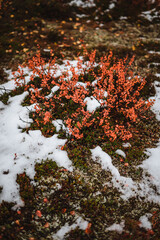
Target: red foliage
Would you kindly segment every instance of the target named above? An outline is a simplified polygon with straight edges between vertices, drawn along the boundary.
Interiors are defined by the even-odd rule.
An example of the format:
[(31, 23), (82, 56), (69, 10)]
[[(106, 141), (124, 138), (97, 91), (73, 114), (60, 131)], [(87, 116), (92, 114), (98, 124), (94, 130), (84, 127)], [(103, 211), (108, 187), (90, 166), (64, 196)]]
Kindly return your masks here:
[[(66, 66), (68, 70), (62, 73), (58, 80), (54, 77), (58, 69), (55, 58), (49, 61), (47, 67), (45, 67), (45, 62), (38, 51), (36, 56), (29, 60), (27, 66), (32, 72), (29, 83), (25, 83), (24, 73), (23, 69), (19, 68), (18, 75), (14, 74), (15, 80), (15, 84), (18, 86), (24, 86), (26, 91), (28, 90), (31, 98), (30, 103), (36, 105), (34, 106), (36, 113), (39, 117), (35, 119), (37, 126), (41, 127), (55, 119), (56, 119), (56, 111), (55, 107), (57, 103), (63, 107), (67, 102), (71, 102), (76, 107), (74, 111), (69, 112), (67, 117), (64, 121), (70, 132), (75, 138), (79, 139), (83, 137), (83, 130), (92, 126), (93, 124), (101, 126), (106, 136), (111, 140), (115, 140), (117, 137), (123, 140), (129, 140), (132, 136), (132, 131), (131, 124), (140, 120), (144, 116), (144, 112), (153, 104), (150, 102), (146, 102), (141, 98), (140, 93), (146, 83), (145, 79), (133, 74), (130, 68), (135, 58), (132, 58), (129, 62), (127, 58), (118, 60), (114, 59), (111, 52), (106, 56), (102, 57), (98, 65), (95, 60), (96, 51), (93, 51), (90, 55), (85, 48), (85, 56), (88, 56), (89, 61), (87, 61), (83, 66), (83, 61), (79, 57), (76, 68), (67, 62)], [(87, 111), (87, 104), (85, 101), (85, 97), (93, 96), (100, 103), (99, 114), (96, 118), (94, 112)], [(54, 86), (58, 86), (59, 90), (50, 97), (48, 97), (51, 91)], [(98, 66), (98, 70), (95, 72), (95, 66)], [(36, 83), (36, 79), (38, 76), (38, 83)], [(83, 84), (79, 84), (80, 80)]]

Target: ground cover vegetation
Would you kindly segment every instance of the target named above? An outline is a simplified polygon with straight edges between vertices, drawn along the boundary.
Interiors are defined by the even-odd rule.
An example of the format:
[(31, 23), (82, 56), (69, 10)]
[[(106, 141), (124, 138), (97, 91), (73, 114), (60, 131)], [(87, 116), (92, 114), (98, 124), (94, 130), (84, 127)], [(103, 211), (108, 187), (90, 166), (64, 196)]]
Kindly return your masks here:
[[(148, 36), (153, 29), (148, 30), (149, 21), (139, 17), (136, 23), (137, 27), (134, 32), (134, 25), (130, 24), (126, 31), (132, 26), (133, 30), (127, 39), (128, 45), (109, 45), (108, 41), (114, 42), (117, 38), (124, 40), (126, 36), (123, 32), (124, 22), (119, 26), (114, 25), (113, 20), (117, 20), (121, 16), (127, 15), (129, 22), (136, 21), (137, 16), (140, 12), (140, 6), (144, 11), (148, 6), (145, 1), (126, 1), (119, 1), (109, 13), (102, 14), (109, 5), (111, 1), (95, 1), (97, 5), (91, 9), (91, 23), (89, 33), (92, 37), (91, 28), (97, 27), (97, 23), (93, 22), (94, 17), (99, 16), (100, 21), (104, 23), (109, 34), (105, 40), (108, 44), (101, 43), (95, 44), (96, 53), (90, 45), (84, 53), (84, 59), (76, 56), (77, 52), (81, 51), (80, 44), (72, 44), (79, 41), (79, 36), (76, 31), (83, 37), (87, 44), (91, 42), (86, 38), (85, 23), (76, 19), (76, 11), (80, 14), (88, 14), (88, 9), (72, 6), (63, 9), (61, 4), (67, 4), (68, 1), (23, 1), (23, 6), (21, 1), (3, 1), (1, 23), (2, 35), (0, 49), (3, 61), (1, 66), (3, 70), (5, 60), (12, 69), (17, 70), (14, 64), (17, 60), (23, 63), (24, 59), (29, 69), (33, 71), (29, 82), (25, 82), (23, 66), (19, 67), (19, 74), (14, 76), (17, 87), (14, 91), (7, 90), (0, 95), (0, 100), (7, 105), (10, 98), (28, 90), (28, 95), (21, 104), (27, 107), (31, 104), (35, 104), (35, 111), (30, 111), (30, 117), (33, 121), (29, 128), (20, 129), (25, 131), (40, 129), (43, 135), (48, 138), (57, 132), (56, 127), (51, 122), (56, 119), (63, 119), (66, 130), (62, 127), (58, 134), (59, 138), (68, 138), (62, 150), (66, 151), (75, 168), (72, 173), (60, 167), (50, 158), (34, 165), (36, 173), (34, 179), (36, 184), (32, 184), (25, 172), (17, 175), (17, 182), (20, 187), (20, 195), (26, 205), (20, 209), (12, 210), (14, 204), (3, 201), (0, 205), (0, 239), (24, 239), (37, 240), (54, 239), (53, 235), (67, 222), (71, 225), (75, 223), (77, 216), (81, 216), (89, 222), (85, 231), (77, 227), (66, 234), (64, 239), (160, 239), (159, 231), (160, 217), (159, 204), (146, 201), (142, 198), (135, 196), (126, 201), (121, 198), (118, 189), (105, 184), (112, 179), (110, 172), (103, 170), (99, 164), (93, 161), (90, 150), (98, 145), (112, 157), (112, 162), (118, 169), (120, 174), (125, 177), (130, 177), (137, 182), (142, 179), (143, 169), (137, 167), (147, 157), (144, 151), (149, 147), (155, 147), (160, 135), (160, 126), (153, 113), (150, 109), (152, 102), (147, 102), (149, 97), (155, 95), (153, 84), (154, 80), (159, 81), (159, 77), (154, 75), (159, 71), (157, 65), (152, 64), (148, 73), (145, 66), (153, 62), (159, 62), (159, 55), (147, 52), (151, 50), (159, 51), (159, 40), (151, 41), (137, 38), (136, 32), (142, 31), (142, 36)], [(74, 57), (79, 61), (76, 70), (68, 61), (65, 66), (71, 71), (71, 75), (66, 71), (59, 77), (54, 77), (59, 68), (57, 63), (63, 63), (62, 50), (65, 56)], [(49, 17), (64, 21), (58, 30), (54, 27), (46, 31), (46, 26), (43, 19)], [(152, 214), (149, 218), (153, 230), (141, 228), (139, 218), (146, 213)], [(125, 225), (121, 235), (116, 231), (107, 231), (105, 227), (115, 223), (122, 223), (125, 219)], [(87, 100), (97, 99), (97, 107), (95, 111), (89, 111), (87, 107)], [(43, 49), (46, 44), (55, 50), (49, 53), (42, 50), (35, 55), (38, 41)], [(125, 158), (115, 153), (118, 147), (127, 153)], [(132, 147), (125, 148), (121, 145), (125, 141), (129, 141)], [(2, 83), (7, 80), (2, 69), (0, 73)], [(26, 61), (26, 52), (30, 52), (31, 48), (33, 52)], [(129, 45), (133, 32), (136, 40)], [(106, 40), (111, 34), (113, 39)], [(138, 75), (137, 67), (142, 72)], [(73, 26), (69, 18), (73, 18)], [(75, 34), (75, 39), (69, 37)], [(135, 54), (135, 61), (131, 58)], [(56, 23), (46, 22), (51, 25)], [(102, 58), (102, 52), (106, 54)], [(153, 7), (157, 4), (152, 2)], [(101, 31), (98, 35), (100, 39)], [(136, 11), (132, 11), (134, 7)]]
[[(85, 52), (85, 57), (89, 59), (86, 66), (82, 66), (83, 60), (79, 58), (75, 69), (68, 61), (67, 64), (69, 68), (68, 71), (63, 72), (59, 79), (54, 77), (58, 68), (55, 63), (57, 59), (53, 58), (49, 63), (47, 69), (44, 68), (45, 62), (39, 53), (28, 62), (27, 67), (33, 71), (33, 73), (30, 77), (30, 82), (26, 84), (25, 81), (23, 68), (19, 69), (19, 74), (15, 76), (15, 81), (17, 86), (29, 91), (29, 95), (26, 99), (30, 101), (30, 104), (35, 104), (35, 113), (32, 114), (34, 121), (40, 129), (44, 132), (43, 128), (48, 129), (46, 134), (52, 131), (51, 122), (59, 117), (63, 119), (66, 126), (73, 137), (80, 139), (84, 137), (83, 131), (88, 128), (97, 128), (98, 125), (102, 127), (104, 134), (109, 140), (122, 139), (123, 141), (128, 140), (132, 137), (133, 127), (130, 123), (136, 123), (144, 117), (145, 110), (146, 112), (152, 104), (151, 100), (146, 103), (140, 96), (140, 93), (146, 83), (144, 79), (139, 76), (133, 74), (131, 67), (133, 60), (123, 59), (116, 60), (112, 55), (112, 52), (107, 56), (102, 57), (100, 62), (96, 68), (95, 56), (96, 50), (90, 54)], [(94, 109), (92, 111), (87, 110), (87, 100), (88, 96), (95, 100), (99, 109), (98, 113)], [(56, 93), (52, 92), (54, 87), (58, 87)], [(52, 68), (54, 72), (50, 72)], [(48, 123), (50, 127), (46, 127)]]
[[(12, 229), (15, 228), (20, 240), (22, 237), (23, 229), (28, 230), (30, 236), (45, 238), (49, 234), (48, 231), (53, 232), (58, 231), (58, 225), (56, 228), (48, 223), (47, 215), (61, 217), (66, 213), (68, 217), (72, 216), (72, 223), (76, 209), (71, 206), (80, 193), (80, 212), (86, 212), (87, 218), (92, 220), (93, 225), (100, 221), (99, 218), (104, 218), (107, 210), (113, 217), (112, 221), (116, 218), (119, 204), (117, 201), (119, 194), (115, 189), (107, 205), (102, 202), (101, 195), (99, 200), (94, 198), (94, 184), (97, 185), (98, 177), (97, 175), (91, 186), (86, 182), (85, 176), (83, 179), (79, 170), (88, 174), (92, 178), (91, 170), (94, 166), (89, 149), (93, 148), (100, 143), (104, 150), (112, 156), (114, 164), (119, 167), (119, 170), (122, 175), (127, 176), (132, 172), (132, 179), (138, 179), (142, 173), (139, 169), (135, 171), (136, 166), (144, 159), (143, 146), (140, 141), (142, 134), (145, 142), (145, 146), (150, 146), (150, 142), (146, 142), (151, 140), (150, 133), (151, 123), (153, 127), (153, 132), (156, 122), (153, 113), (149, 110), (153, 102), (141, 97), (146, 82), (145, 79), (133, 73), (133, 63), (134, 59), (116, 59), (111, 52), (102, 57), (98, 63), (95, 61), (96, 51), (90, 53), (85, 49), (83, 60), (80, 56), (75, 67), (68, 61), (66, 61), (67, 70), (58, 77), (55, 75), (59, 69), (52, 51), (50, 61), (46, 62), (41, 56), (40, 51), (38, 51), (36, 56), (29, 58), (27, 64), (19, 67), (17, 72), (13, 72), (16, 88), (1, 99), (7, 104), (9, 97), (20, 94), (24, 91), (28, 91), (28, 94), (21, 105), (25, 106), (34, 105), (34, 111), (30, 113), (30, 117), (34, 120), (30, 127), (22, 130), (23, 131), (35, 130), (39, 129), (45, 137), (49, 137), (56, 133), (56, 129), (52, 122), (53, 120), (60, 119), (64, 119), (65, 131), (62, 126), (58, 136), (61, 138), (69, 138), (63, 149), (67, 151), (69, 156), (77, 170), (75, 176), (64, 169), (59, 169), (55, 163), (49, 160), (46, 162), (36, 166), (37, 173), (34, 180), (38, 183), (38, 189), (33, 187), (25, 173), (18, 176), (17, 181), (20, 185), (21, 198), (25, 201), (25, 209), (16, 212), (21, 219), (16, 221)], [(91, 237), (96, 239), (96, 227), (92, 233), (90, 224), (86, 232), (78, 229), (71, 231), (67, 239), (87, 239)], [(57, 179), (57, 183), (64, 185), (64, 198), (61, 190), (49, 198), (43, 192), (47, 190), (50, 176)], [(138, 223), (128, 219), (128, 226), (133, 234), (129, 235), (126, 232), (123, 236), (126, 240), (134, 234), (140, 239), (144, 236), (152, 236), (152, 232), (139, 232)], [(127, 159), (116, 155), (115, 150), (125, 141), (130, 139), (133, 147), (134, 148), (128, 150)], [(92, 111), (87, 110), (87, 98), (97, 99), (98, 106)], [(34, 223), (34, 218), (37, 219), (37, 215), (41, 220), (42, 229), (38, 233)], [(25, 81), (24, 69), (27, 66), (32, 72), (28, 82)], [(112, 239), (119, 239), (119, 234), (116, 233), (107, 235)], [(39, 210), (35, 211), (37, 200), (33, 201), (36, 195), (39, 200)], [(6, 209), (2, 203), (1, 207), (3, 211), (2, 217), (7, 216)], [(103, 172), (102, 182), (111, 177)], [(107, 236), (105, 232), (97, 237), (101, 239)], [(9, 228), (5, 234), (5, 229), (2, 228), (3, 233), (3, 237), (7, 236)], [(65, 180), (60, 180), (62, 176), (61, 173), (66, 173)], [(41, 202), (43, 197), (46, 205), (48, 209), (44, 210), (45, 206)], [(93, 214), (93, 210), (99, 213), (98, 218)], [(148, 204), (147, 209), (153, 209), (152, 204)], [(152, 143), (156, 142), (158, 137), (152, 138)], [(23, 216), (22, 211), (28, 211), (27, 215)], [(81, 184), (85, 190), (83, 197)], [(28, 223), (28, 219), (32, 219), (32, 224)], [(29, 209), (32, 204), (32, 215)], [(140, 205), (140, 210), (138, 216), (142, 214)], [(122, 204), (121, 207), (130, 207)], [(12, 232), (10, 239), (15, 235)], [(56, 188), (56, 182), (52, 186)], [(9, 219), (5, 217), (6, 221), (10, 221)], [(14, 217), (16, 213), (12, 213)], [(65, 206), (63, 199), (65, 199)], [(111, 207), (109, 203), (111, 200)]]

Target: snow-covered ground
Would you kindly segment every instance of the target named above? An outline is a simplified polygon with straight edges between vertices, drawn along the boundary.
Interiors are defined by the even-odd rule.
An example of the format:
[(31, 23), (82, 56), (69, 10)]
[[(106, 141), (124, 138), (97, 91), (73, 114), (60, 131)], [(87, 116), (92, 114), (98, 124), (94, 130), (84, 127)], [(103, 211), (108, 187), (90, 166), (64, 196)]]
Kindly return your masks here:
[(160, 17), (158, 9), (157, 11), (156, 8), (154, 8), (148, 11), (145, 11), (140, 14), (140, 16), (144, 17), (146, 19), (151, 22), (156, 19), (159, 19)]
[[(19, 186), (16, 182), (17, 174), (23, 173), (25, 171), (28, 176), (32, 179), (34, 179), (35, 171), (34, 169), (35, 163), (48, 158), (53, 160), (60, 166), (62, 166), (70, 171), (75, 171), (71, 161), (68, 157), (67, 152), (61, 149), (67, 140), (58, 139), (56, 134), (49, 138), (44, 137), (39, 130), (33, 131), (29, 131), (29, 134), (20, 132), (22, 128), (27, 127), (32, 120), (29, 117), (29, 112), (26, 107), (20, 106), (27, 93), (26, 91), (23, 94), (9, 98), (9, 103), (7, 106), (0, 102), (0, 117), (1, 121), (0, 136), (0, 184), (3, 188), (0, 194), (0, 203), (3, 200), (10, 202), (15, 202), (15, 208), (19, 206), (23, 206), (24, 204), (19, 195)], [(111, 157), (98, 146), (91, 150), (92, 156), (94, 161), (99, 161), (103, 169), (110, 172), (112, 175), (112, 183), (121, 193), (121, 197), (126, 200), (134, 196), (141, 196), (147, 201), (152, 201), (156, 203), (160, 203), (160, 141), (155, 148), (145, 150), (148, 154), (148, 158), (143, 162), (141, 166), (144, 170), (143, 180), (140, 182), (133, 181), (132, 178), (121, 176), (117, 168), (113, 165)], [(85, 229), (88, 223), (78, 216), (77, 220), (73, 226), (64, 225), (63, 229), (59, 230), (55, 236), (59, 239), (63, 239), (64, 234), (77, 227), (78, 226)], [(156, 95), (151, 99), (155, 98), (155, 102), (152, 108), (153, 112), (155, 112), (157, 119), (160, 120), (160, 83), (155, 82)], [(88, 109), (92, 111), (98, 107), (95, 99), (86, 99)], [(122, 223), (113, 225), (108, 228), (107, 231), (116, 230), (121, 233), (125, 224), (123, 221)], [(11, 78), (11, 72), (8, 71), (10, 80), (9, 82), (0, 86), (1, 88), (10, 89), (14, 89), (14, 84)], [(150, 217), (147, 214), (140, 219), (142, 227), (150, 228), (151, 227), (147, 217)], [(125, 153), (121, 149), (117, 149), (116, 153), (124, 157), (125, 157)], [(54, 123), (59, 130), (58, 123), (62, 124), (61, 119)], [(123, 146), (132, 147), (129, 143), (124, 143)], [(72, 65), (76, 66), (76, 61), (72, 61)], [(154, 186), (156, 186), (157, 191), (154, 190)], [(145, 173), (149, 173), (150, 177), (145, 174)], [(27, 75), (31, 75), (29, 71)], [(63, 70), (64, 66), (60, 68)]]
[(94, 2), (94, 0), (89, 0), (85, 1), (81, 0), (73, 0), (68, 4), (71, 6), (75, 6), (85, 8), (95, 7), (96, 6)]

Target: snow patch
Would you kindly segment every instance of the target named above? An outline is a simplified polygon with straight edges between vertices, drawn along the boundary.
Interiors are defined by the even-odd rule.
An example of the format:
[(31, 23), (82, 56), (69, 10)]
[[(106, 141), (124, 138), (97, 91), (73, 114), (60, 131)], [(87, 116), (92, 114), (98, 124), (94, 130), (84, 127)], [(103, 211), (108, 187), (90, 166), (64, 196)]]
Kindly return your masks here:
[[(0, 184), (3, 188), (0, 194), (0, 203), (2, 200), (10, 202), (16, 202), (19, 206), (23, 206), (23, 203), (19, 195), (19, 186), (16, 182), (17, 174), (21, 174), (25, 171), (28, 176), (33, 180), (35, 173), (34, 167), (36, 162), (39, 162), (48, 158), (53, 160), (60, 166), (66, 168), (71, 171), (73, 170), (72, 164), (68, 157), (67, 152), (56, 148), (60, 145), (64, 146), (66, 140), (58, 139), (56, 134), (49, 138), (44, 137), (39, 130), (31, 131), (30, 130), (28, 134), (24, 132), (22, 134), (20, 127), (25, 127), (25, 124), (25, 123), (20, 120), (19, 116), (26, 121), (29, 122), (32, 119), (29, 119), (29, 112), (27, 108), (20, 105), (27, 94), (26, 92), (22, 94), (9, 99), (9, 104), (4, 107), (0, 112), (1, 119), (0, 138)], [(27, 122), (26, 127), (29, 127)]]
[(114, 224), (107, 228), (106, 227), (106, 231), (117, 231), (120, 235), (123, 231), (123, 229), (125, 225), (125, 222), (123, 221), (119, 224), (114, 223)]
[(147, 219), (153, 215), (149, 213), (146, 214), (140, 217), (139, 222), (140, 222), (139, 226), (142, 228), (145, 228), (147, 230), (153, 229), (152, 228), (151, 222)]
[(89, 223), (82, 218), (83, 217), (78, 217), (75, 222), (74, 224), (70, 225), (67, 223), (55, 234), (52, 236), (54, 240), (63, 240), (65, 235), (66, 234), (78, 227), (83, 230), (85, 230), (87, 228), (88, 224)]
[(101, 104), (92, 96), (91, 97), (87, 97), (84, 99), (84, 103), (85, 101), (87, 106), (87, 111), (89, 111), (91, 113), (101, 106)]
[(122, 150), (118, 149), (114, 152), (121, 156), (125, 158), (126, 158), (126, 155)]
[(129, 143), (124, 143), (121, 145), (125, 148), (127, 148), (131, 147), (131, 144)]
[(73, 0), (68, 4), (71, 6), (75, 6), (85, 8), (91, 8), (96, 6), (94, 2), (94, 0), (85, 0), (87, 1), (79, 0)]

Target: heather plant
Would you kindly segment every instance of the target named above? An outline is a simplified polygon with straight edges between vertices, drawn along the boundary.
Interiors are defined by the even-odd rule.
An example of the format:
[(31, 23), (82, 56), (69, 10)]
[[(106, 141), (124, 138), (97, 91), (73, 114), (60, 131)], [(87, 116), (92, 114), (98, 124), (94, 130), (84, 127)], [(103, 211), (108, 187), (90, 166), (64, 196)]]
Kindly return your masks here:
[[(48, 125), (49, 127), (46, 132), (46, 134), (53, 131), (52, 120), (56, 120), (60, 115), (73, 138), (79, 139), (84, 138), (84, 130), (98, 127), (102, 127), (104, 134), (109, 140), (113, 141), (118, 138), (122, 139), (124, 141), (131, 138), (134, 130), (134, 124), (141, 120), (145, 113), (150, 107), (152, 102), (147, 102), (141, 98), (140, 94), (143, 88), (146, 83), (145, 79), (133, 73), (131, 66), (135, 58), (130, 59), (132, 60), (124, 59), (116, 60), (111, 52), (106, 56), (102, 57), (98, 63), (95, 61), (96, 51), (93, 51), (89, 54), (85, 48), (84, 56), (88, 59), (85, 63), (82, 58), (78, 58), (76, 66), (67, 61), (65, 61), (66, 70), (61, 71), (60, 75), (57, 74), (60, 70), (58, 65), (56, 63), (56, 58), (51, 58), (47, 64), (38, 52), (36, 56), (28, 60), (27, 66), (32, 72), (28, 83), (25, 82), (24, 72), (22, 66), (18, 71), (18, 75), (14, 75), (16, 86), (23, 86), (29, 93), (30, 104), (34, 104), (35, 111), (32, 115), (37, 126), (43, 133), (43, 129)], [(88, 111), (87, 98), (94, 98), (98, 104), (96, 109), (92, 111)]]

